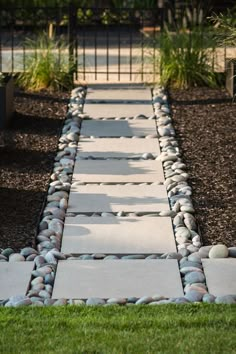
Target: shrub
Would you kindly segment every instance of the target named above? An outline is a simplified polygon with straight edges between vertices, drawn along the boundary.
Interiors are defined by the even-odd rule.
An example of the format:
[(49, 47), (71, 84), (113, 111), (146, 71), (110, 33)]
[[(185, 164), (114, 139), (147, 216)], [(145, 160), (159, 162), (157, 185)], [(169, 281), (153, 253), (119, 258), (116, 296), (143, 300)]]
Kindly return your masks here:
[(26, 68), (25, 72), (20, 73), (17, 78), (17, 82), (19, 86), (25, 89), (33, 91), (39, 91), (43, 89), (46, 89), (50, 91), (69, 90), (73, 87), (73, 75), (75, 68), (68, 58), (68, 49), (62, 41), (56, 41), (54, 37), (48, 38), (47, 33), (39, 34), (37, 40), (27, 39), (25, 46), (27, 50), (26, 63)]
[(218, 44), (222, 46), (235, 46), (236, 44), (236, 16), (235, 18), (236, 12), (236, 5), (232, 10), (227, 9), (226, 13), (215, 14), (207, 19), (211, 20), (210, 21), (214, 26), (216, 30), (215, 37)]
[(208, 86), (212, 87), (217, 86), (217, 76), (214, 72), (213, 65), (210, 64), (210, 53), (214, 48), (214, 43), (209, 39), (211, 43), (204, 43), (203, 39), (205, 37), (202, 29), (193, 29), (192, 31), (182, 30), (184, 31), (178, 30), (172, 34), (166, 29), (161, 36), (160, 41), (160, 69), (161, 83), (166, 86), (171, 86), (177, 88), (187, 88), (193, 86)]

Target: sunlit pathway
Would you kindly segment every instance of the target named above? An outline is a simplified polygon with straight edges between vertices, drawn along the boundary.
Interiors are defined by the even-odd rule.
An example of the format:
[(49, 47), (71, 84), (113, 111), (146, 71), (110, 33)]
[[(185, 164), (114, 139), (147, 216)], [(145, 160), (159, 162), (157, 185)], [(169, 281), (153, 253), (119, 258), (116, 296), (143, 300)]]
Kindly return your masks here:
[[(176, 251), (171, 217), (160, 217), (159, 212), (170, 210), (164, 178), (162, 162), (154, 159), (160, 154), (150, 88), (136, 87), (134, 88), (97, 88), (88, 90), (84, 111), (90, 118), (83, 121), (68, 208), (62, 242), (62, 252), (73, 255), (70, 260), (59, 261), (53, 293), (53, 298), (125, 298), (159, 294), (168, 297), (182, 297), (183, 292), (177, 259), (152, 259), (156, 255)], [(91, 255), (95, 255), (95, 259), (89, 259)]]

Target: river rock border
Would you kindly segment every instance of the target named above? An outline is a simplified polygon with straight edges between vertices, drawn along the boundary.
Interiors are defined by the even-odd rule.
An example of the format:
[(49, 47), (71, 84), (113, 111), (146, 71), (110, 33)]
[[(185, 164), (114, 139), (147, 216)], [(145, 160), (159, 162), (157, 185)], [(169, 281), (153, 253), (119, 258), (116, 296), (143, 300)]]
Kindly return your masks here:
[[(39, 225), (37, 237), (37, 249), (26, 247), (16, 254), (10, 247), (0, 252), (0, 261), (33, 261), (35, 266), (28, 292), (24, 295), (13, 296), (0, 302), (0, 306), (13, 307), (25, 305), (37, 306), (81, 305), (137, 305), (141, 304), (158, 305), (170, 303), (180, 304), (196, 302), (219, 303), (236, 303), (236, 295), (230, 295), (217, 297), (208, 293), (201, 259), (206, 258), (217, 258), (236, 257), (236, 247), (227, 248), (225, 245), (203, 246), (194, 214), (194, 210), (191, 198), (192, 191), (187, 182), (188, 177), (185, 164), (182, 162), (171, 118), (171, 112), (168, 103), (168, 98), (163, 88), (157, 86), (153, 91), (153, 104), (155, 115), (148, 118), (142, 115), (138, 115), (132, 119), (155, 119), (157, 127), (157, 136), (159, 140), (161, 151), (160, 156), (156, 157), (148, 153), (138, 156), (137, 159), (157, 159), (162, 161), (167, 191), (171, 209), (150, 216), (171, 216), (178, 253), (168, 253), (160, 255), (127, 255), (123, 256), (96, 254), (75, 256), (71, 254), (66, 255), (60, 252), (60, 248), (74, 165), (80, 133), (81, 121), (90, 118), (82, 113), (87, 90), (85, 86), (81, 86), (72, 91), (65, 122), (59, 142), (53, 170), (48, 191), (47, 202)], [(178, 259), (185, 296), (177, 298), (167, 298), (160, 295), (148, 296), (140, 298), (122, 298), (102, 299), (98, 298), (80, 299), (51, 299), (57, 264), (58, 260), (75, 259), (121, 259), (166, 259)], [(96, 216), (106, 217), (116, 215), (111, 213), (102, 213)], [(149, 216), (137, 213), (136, 216)], [(154, 135), (145, 138), (157, 138)]]

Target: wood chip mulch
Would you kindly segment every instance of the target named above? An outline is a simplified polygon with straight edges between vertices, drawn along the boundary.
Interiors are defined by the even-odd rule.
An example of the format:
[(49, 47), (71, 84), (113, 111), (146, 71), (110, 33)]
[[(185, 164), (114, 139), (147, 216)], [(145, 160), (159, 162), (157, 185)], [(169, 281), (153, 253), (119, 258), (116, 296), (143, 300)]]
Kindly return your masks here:
[(183, 159), (187, 166), (190, 177), (189, 182), (193, 189), (193, 202), (204, 245), (222, 243), (228, 246), (236, 246), (236, 104), (224, 89), (195, 88), (190, 90), (170, 90), (170, 94), (174, 128), (175, 128)]

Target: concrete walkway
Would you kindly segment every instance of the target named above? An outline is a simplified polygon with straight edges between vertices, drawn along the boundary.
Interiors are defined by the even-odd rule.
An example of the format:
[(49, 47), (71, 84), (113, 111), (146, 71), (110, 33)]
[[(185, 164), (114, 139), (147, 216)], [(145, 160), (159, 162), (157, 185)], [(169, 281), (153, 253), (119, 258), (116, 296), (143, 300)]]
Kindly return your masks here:
[[(120, 303), (121, 299), (139, 299), (143, 303), (158, 301), (162, 298), (182, 298), (188, 286), (188, 292), (184, 301), (201, 301), (204, 293), (208, 296), (206, 303), (212, 300), (203, 284), (206, 283), (209, 293), (219, 297), (236, 293), (236, 258), (210, 259), (203, 255), (202, 263), (200, 256), (193, 253), (188, 257), (183, 257), (179, 265), (177, 250), (181, 246), (180, 239), (184, 235), (179, 235), (177, 249), (168, 195), (168, 187), (165, 180), (163, 167), (168, 160), (163, 164), (157, 131), (157, 124), (154, 114), (150, 89), (138, 85), (132, 86), (99, 86), (88, 90), (84, 111), (89, 117), (82, 124), (63, 233), (61, 251), (67, 257), (58, 261), (52, 295), (52, 299), (98, 299), (93, 304), (99, 304), (100, 299), (117, 299), (114, 303)], [(0, 262), (0, 300), (14, 295), (27, 293), (35, 262)], [(159, 257), (165, 254), (175, 255), (175, 257)]]
[[(150, 153), (157, 156), (161, 153), (157, 136), (155, 119), (146, 119), (153, 118), (151, 90), (141, 87), (130, 89), (88, 89), (84, 110), (91, 119), (83, 121), (77, 159), (75, 166), (71, 191), (67, 210), (72, 216), (66, 217), (61, 250), (65, 253), (71, 253), (75, 259), (63, 261), (59, 261), (52, 298), (87, 298), (91, 297), (108, 298), (116, 298), (141, 297), (151, 294), (159, 294), (169, 297), (179, 297), (184, 295), (177, 260), (129, 259), (139, 255), (145, 255), (160, 254), (168, 252), (176, 252), (176, 248), (172, 226), (171, 217), (158, 217), (159, 211), (170, 210), (166, 189), (163, 184), (164, 176), (161, 162), (152, 159), (142, 160), (137, 159), (142, 155)], [(98, 260), (78, 260), (75, 256), (97, 254)], [(99, 260), (99, 254), (110, 256), (107, 260)], [(127, 259), (112, 259), (112, 256), (127, 256)], [(144, 119), (132, 119), (137, 116)]]

